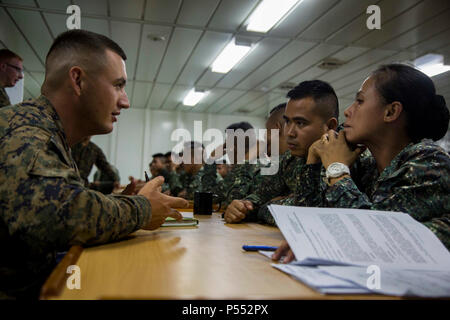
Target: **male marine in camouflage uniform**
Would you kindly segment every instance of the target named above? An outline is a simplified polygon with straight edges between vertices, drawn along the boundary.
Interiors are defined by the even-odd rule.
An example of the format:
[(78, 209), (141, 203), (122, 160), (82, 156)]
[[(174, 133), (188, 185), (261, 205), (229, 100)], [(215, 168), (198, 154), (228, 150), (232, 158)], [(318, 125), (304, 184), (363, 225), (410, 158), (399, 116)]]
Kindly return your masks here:
[[(180, 175), (180, 181), (184, 189), (178, 195), (189, 200), (193, 200), (195, 191), (204, 192), (209, 191), (223, 179), (212, 166), (205, 166), (203, 158), (204, 145), (194, 141), (185, 143), (183, 154), (191, 154), (189, 161), (183, 162), (184, 173)], [(190, 148), (190, 151), (186, 150)]]
[(87, 187), (89, 186), (88, 177), (91, 171), (94, 164), (101, 171), (103, 176), (109, 177), (109, 181), (119, 181), (119, 177), (113, 170), (102, 150), (95, 144), (91, 140), (90, 142), (91, 137), (87, 137), (85, 140), (77, 144), (71, 148), (72, 156), (74, 160), (77, 165), (80, 175), (84, 182)]
[[(199, 172), (196, 181), (201, 191), (211, 192), (218, 196), (214, 198), (214, 202), (220, 203), (224, 209), (233, 199), (239, 198), (239, 199), (252, 192), (256, 182), (255, 177), (260, 169), (260, 163), (250, 164), (250, 156), (253, 160), (257, 155), (257, 148), (256, 137), (252, 131), (246, 132), (254, 127), (248, 122), (239, 122), (228, 126), (226, 130), (234, 130), (232, 154), (234, 164), (229, 165), (230, 168), (228, 173), (223, 179), (218, 172), (216, 163), (210, 164), (205, 164), (203, 168)], [(243, 154), (244, 158), (238, 160), (238, 146), (237, 146), (239, 139), (245, 146)], [(219, 147), (223, 149), (222, 154), (227, 151), (226, 144)], [(238, 138), (241, 133), (242, 137)]]
[(11, 104), (9, 97), (6, 92), (4, 88), (7, 87), (14, 87), (19, 80), (23, 78), (23, 71), (22, 58), (13, 52), (7, 49), (1, 49), (0, 52), (0, 108)]
[(323, 81), (315, 80), (302, 82), (287, 94), (289, 99), (283, 116), (284, 120), (283, 128), (289, 150), (280, 156), (279, 169), (276, 174), (264, 176), (256, 191), (242, 200), (235, 200), (229, 205), (225, 214), (225, 220), (229, 223), (236, 223), (244, 219), (255, 219), (255, 215), (264, 222), (270, 224), (275, 223), (265, 204), (268, 202), (286, 205), (291, 205), (294, 201), (294, 194), (297, 183), (297, 178), (305, 166), (308, 147), (330, 129), (336, 130), (338, 115), (338, 102), (337, 97), (332, 87)]
[(186, 201), (161, 194), (158, 189), (163, 179), (158, 179), (145, 185), (140, 191), (138, 196), (106, 196), (98, 192), (85, 188), (74, 161), (71, 156), (70, 147), (90, 135), (110, 132), (121, 109), (130, 107), (124, 88), (126, 80), (125, 62), (126, 56), (118, 45), (104, 36), (82, 30), (72, 30), (59, 35), (51, 47), (46, 59), (46, 77), (38, 99), (0, 109), (0, 249), (2, 256), (0, 263), (0, 298), (37, 298), (40, 287), (55, 265), (55, 252), (67, 250), (72, 245), (95, 245), (118, 240), (140, 228), (154, 229), (160, 226), (168, 215), (181, 219), (180, 215), (168, 208), (188, 205)]
[(164, 183), (162, 187), (162, 192), (170, 191), (171, 195), (175, 196), (183, 189), (183, 185), (181, 183), (177, 173), (174, 171), (169, 170), (169, 164), (167, 163), (166, 156), (161, 153), (157, 153), (152, 156), (153, 157), (152, 161), (149, 165), (149, 168), (152, 175), (151, 179), (152, 179), (158, 176), (164, 176)]

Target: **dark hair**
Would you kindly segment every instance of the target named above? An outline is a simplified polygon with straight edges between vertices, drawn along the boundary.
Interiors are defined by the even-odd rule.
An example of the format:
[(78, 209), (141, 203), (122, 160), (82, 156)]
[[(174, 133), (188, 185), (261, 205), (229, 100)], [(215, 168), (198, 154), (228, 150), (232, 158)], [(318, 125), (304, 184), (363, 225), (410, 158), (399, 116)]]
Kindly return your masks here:
[(8, 49), (0, 49), (0, 62), (3, 62), (10, 59), (16, 58), (20, 60), (20, 61), (24, 61), (23, 60), (20, 56)]
[(76, 52), (78, 51), (83, 52), (88, 51), (100, 54), (104, 54), (106, 49), (109, 49), (119, 55), (123, 60), (127, 59), (126, 55), (121, 47), (117, 43), (105, 36), (85, 30), (74, 29), (61, 33), (54, 41), (47, 55), (46, 59), (48, 59), (51, 54), (60, 50), (66, 50), (69, 52)]
[(226, 128), (227, 130), (230, 129), (235, 130), (242, 129), (244, 132), (250, 129), (253, 129), (253, 126), (248, 122), (243, 121), (243, 122), (234, 123), (230, 125)]
[(401, 103), (406, 114), (407, 122), (406, 129), (408, 135), (413, 142), (417, 142), (425, 138), (430, 138), (435, 141), (445, 136), (448, 129), (449, 119), (449, 111), (446, 105), (445, 99), (440, 95), (436, 95), (436, 90), (432, 80), (422, 72), (410, 66), (402, 64), (391, 64), (381, 66), (371, 74), (375, 80), (375, 87), (386, 105), (396, 101)]
[[(245, 134), (247, 130), (254, 129), (254, 127), (248, 122), (244, 121), (242, 122), (234, 123), (230, 125), (225, 129), (228, 130), (233, 130), (235, 131), (240, 129), (243, 130), (244, 134)], [(257, 139), (255, 134), (253, 133), (255, 132), (249, 131), (251, 132), (247, 133), (249, 136), (246, 135), (244, 140), (245, 146), (245, 152), (248, 152), (252, 146), (253, 146)], [(237, 136), (235, 136), (235, 146), (237, 142)], [(254, 139), (249, 138), (254, 136)]]
[(300, 83), (294, 88), (288, 92), (287, 97), (294, 100), (297, 100), (310, 97), (314, 100), (319, 111), (323, 118), (327, 120), (332, 117), (336, 118), (338, 121), (339, 113), (339, 106), (338, 99), (334, 90), (331, 85), (326, 82), (319, 80), (312, 80), (310, 81), (304, 81)]
[(169, 151), (167, 152), (163, 155), (167, 158), (171, 157), (173, 153), (175, 156), (175, 153), (171, 151)]
[(155, 153), (157, 154), (153, 154), (152, 157), (154, 158), (158, 158), (165, 157), (165, 155), (161, 153)]
[(282, 103), (278, 105), (273, 108), (272, 109), (269, 113), (269, 116), (276, 112), (283, 110), (284, 111), (286, 107), (287, 103)]

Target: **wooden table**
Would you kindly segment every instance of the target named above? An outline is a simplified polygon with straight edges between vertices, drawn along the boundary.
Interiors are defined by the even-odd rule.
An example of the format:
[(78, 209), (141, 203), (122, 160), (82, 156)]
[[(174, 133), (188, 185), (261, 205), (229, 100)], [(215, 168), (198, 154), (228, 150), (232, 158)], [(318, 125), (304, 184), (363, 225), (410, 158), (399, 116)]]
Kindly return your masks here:
[[(161, 228), (155, 231), (140, 230), (125, 240), (115, 243), (84, 249), (76, 263), (81, 269), (81, 289), (70, 290), (64, 285), (61, 295), (45, 298), (56, 299), (344, 299), (382, 298), (378, 296), (326, 296), (318, 293), (271, 266), (270, 260), (256, 252), (243, 252), (242, 244), (257, 245), (279, 245), (282, 236), (278, 229), (254, 223), (238, 224), (225, 224), (220, 214), (215, 213), (211, 216), (196, 216), (200, 222), (198, 227), (179, 227)], [(52, 273), (53, 278), (64, 271), (60, 268)]]

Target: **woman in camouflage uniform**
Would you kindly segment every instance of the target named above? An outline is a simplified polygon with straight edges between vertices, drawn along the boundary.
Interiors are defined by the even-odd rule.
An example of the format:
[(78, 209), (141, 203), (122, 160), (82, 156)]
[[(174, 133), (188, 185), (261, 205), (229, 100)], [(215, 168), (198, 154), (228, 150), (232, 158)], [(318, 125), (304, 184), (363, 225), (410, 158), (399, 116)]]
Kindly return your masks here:
[[(310, 169), (304, 171), (297, 189), (298, 205), (343, 208), (354, 208), (405, 212), (431, 229), (447, 248), (450, 248), (450, 158), (447, 152), (432, 142), (441, 139), (447, 132), (449, 120), (449, 112), (444, 98), (436, 93), (432, 80), (422, 72), (406, 65), (392, 64), (379, 67), (365, 80), (356, 96), (355, 102), (345, 110), (346, 119), (343, 131), (338, 135), (332, 130), (310, 146), (307, 163)], [(369, 149), (373, 156), (360, 159), (359, 155), (363, 149), (355, 145), (363, 145)], [(284, 243), (274, 255), (274, 259), (278, 259), (281, 253), (285, 253), (288, 245)], [(327, 169), (327, 180), (324, 184), (320, 176), (322, 166)], [(290, 252), (287, 261), (294, 257)], [(330, 169), (336, 168), (335, 173)]]

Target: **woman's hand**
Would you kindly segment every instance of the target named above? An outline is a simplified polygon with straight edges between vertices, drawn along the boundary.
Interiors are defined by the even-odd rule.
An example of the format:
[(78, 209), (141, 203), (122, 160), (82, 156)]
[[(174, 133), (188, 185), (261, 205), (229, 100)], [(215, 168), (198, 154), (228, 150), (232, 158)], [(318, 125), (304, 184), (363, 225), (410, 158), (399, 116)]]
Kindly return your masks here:
[(336, 135), (336, 131), (331, 130), (324, 134), (321, 139), (315, 142), (310, 148), (310, 150), (312, 146), (315, 154), (320, 157), (323, 167), (326, 168), (332, 163), (337, 162), (342, 163), (350, 167), (355, 161), (361, 153), (363, 151), (362, 148), (356, 148), (353, 152), (350, 148), (345, 138), (345, 133), (342, 131)]

